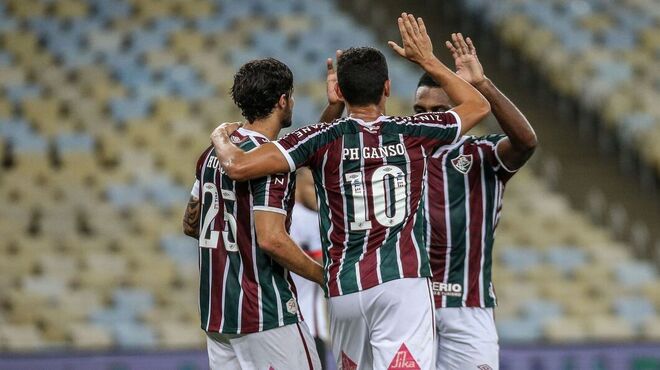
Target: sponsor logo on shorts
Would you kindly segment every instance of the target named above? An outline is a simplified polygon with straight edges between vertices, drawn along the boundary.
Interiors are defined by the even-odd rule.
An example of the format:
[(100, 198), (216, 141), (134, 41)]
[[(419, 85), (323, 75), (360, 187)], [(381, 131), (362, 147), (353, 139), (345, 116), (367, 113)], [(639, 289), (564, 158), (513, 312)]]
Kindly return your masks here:
[(492, 370), (494, 369), (490, 366), (486, 364), (481, 364), (483, 365), (479, 365), (476, 367), (480, 370)]
[(298, 311), (297, 303), (296, 302), (294, 298), (291, 298), (286, 304), (287, 311), (292, 314), (296, 314)]
[(341, 369), (339, 370), (357, 370), (357, 364), (351, 359), (347, 356), (345, 352), (342, 351), (341, 356)]
[(404, 342), (401, 346), (398, 351), (395, 355), (393, 359), (388, 368), (388, 370), (421, 370), (421, 368), (408, 349)]
[(473, 162), (473, 158), (471, 154), (467, 154), (469, 155), (461, 155), (451, 160), (451, 162), (455, 169), (460, 172), (464, 174), (468, 173), (471, 167)]
[(434, 295), (442, 296), (446, 296), (461, 297), (463, 292), (461, 284), (454, 283), (450, 283), (432, 282), (432, 290)]

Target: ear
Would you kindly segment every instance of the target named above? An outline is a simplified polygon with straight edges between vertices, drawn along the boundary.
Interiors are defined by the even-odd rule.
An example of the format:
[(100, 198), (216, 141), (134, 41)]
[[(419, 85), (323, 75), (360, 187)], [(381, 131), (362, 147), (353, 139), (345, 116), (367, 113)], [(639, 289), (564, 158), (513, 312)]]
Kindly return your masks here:
[(288, 98), (286, 94), (282, 94), (279, 99), (277, 104), (280, 109), (285, 109), (288, 103)]
[(335, 92), (340, 101), (344, 102), (345, 101), (342, 93), (340, 89), (339, 84), (335, 84), (334, 87)]
[(384, 90), (383, 92), (386, 97), (388, 97), (390, 96), (391, 86), (391, 82), (389, 79), (385, 81)]

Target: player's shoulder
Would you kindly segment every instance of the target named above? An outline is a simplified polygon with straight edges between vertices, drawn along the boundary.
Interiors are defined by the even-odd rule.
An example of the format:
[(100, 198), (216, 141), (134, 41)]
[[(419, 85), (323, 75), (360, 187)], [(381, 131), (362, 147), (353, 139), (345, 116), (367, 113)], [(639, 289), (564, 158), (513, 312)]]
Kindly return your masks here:
[(248, 151), (266, 143), (270, 142), (270, 140), (262, 134), (258, 132), (246, 129), (241, 127), (230, 135), (230, 141), (237, 146), (243, 150)]

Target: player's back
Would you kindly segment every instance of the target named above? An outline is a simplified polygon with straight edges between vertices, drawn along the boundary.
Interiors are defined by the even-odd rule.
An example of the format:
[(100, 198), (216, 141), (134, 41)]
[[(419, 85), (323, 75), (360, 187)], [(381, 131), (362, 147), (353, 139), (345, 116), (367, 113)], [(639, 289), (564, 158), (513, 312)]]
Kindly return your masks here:
[(438, 146), (453, 142), (460, 131), (460, 123), (454, 114), (426, 115), (428, 119), (421, 119), (422, 115), (410, 117), (382, 117), (371, 123), (348, 117), (329, 124), (312, 125), (293, 132), (276, 142), (293, 168), (306, 165), (312, 169), (319, 202), (319, 210), (328, 295), (336, 296), (359, 291), (396, 279), (431, 276), (425, 244), (423, 210), (420, 206), (426, 168), (426, 157)]
[[(201, 214), (199, 245), (200, 271), (200, 308), (203, 329), (228, 334), (253, 333), (298, 322), (301, 318), (298, 311), (294, 286), (288, 272), (258, 247), (255, 232), (253, 210), (280, 212), (287, 215), (287, 229), (290, 223), (290, 216), (294, 200), (295, 174), (276, 175), (243, 182), (235, 182), (223, 173), (212, 146), (204, 152), (197, 163), (200, 184)], [(269, 140), (262, 135), (245, 129), (240, 129), (230, 137), (242, 150), (248, 151)]]

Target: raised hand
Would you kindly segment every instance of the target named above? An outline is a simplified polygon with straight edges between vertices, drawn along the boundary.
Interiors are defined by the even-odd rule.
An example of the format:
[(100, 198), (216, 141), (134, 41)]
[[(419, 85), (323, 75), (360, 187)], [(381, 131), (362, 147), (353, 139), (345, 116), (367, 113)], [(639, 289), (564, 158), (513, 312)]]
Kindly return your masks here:
[(452, 33), (452, 41), (446, 41), (445, 45), (449, 50), (451, 52), (454, 59), (456, 70), (456, 74), (472, 85), (476, 85), (484, 81), (485, 79), (483, 68), (479, 60), (474, 46), (472, 40), (468, 37), (464, 39), (462, 33)]
[[(328, 104), (333, 105), (338, 104), (343, 102), (336, 92), (336, 85), (338, 84), (337, 73), (334, 67), (334, 63), (332, 58), (328, 58), (326, 62), (327, 70), (327, 76), (326, 81)], [(342, 53), (342, 50), (336, 50), (336, 60), (338, 60)]]
[(403, 47), (392, 41), (388, 41), (388, 45), (401, 56), (415, 63), (421, 65), (437, 58), (433, 53), (433, 46), (423, 21), (421, 17), (416, 19), (412, 14), (402, 13), (398, 20), (398, 26), (401, 34)]

